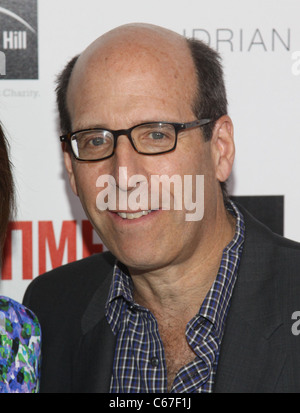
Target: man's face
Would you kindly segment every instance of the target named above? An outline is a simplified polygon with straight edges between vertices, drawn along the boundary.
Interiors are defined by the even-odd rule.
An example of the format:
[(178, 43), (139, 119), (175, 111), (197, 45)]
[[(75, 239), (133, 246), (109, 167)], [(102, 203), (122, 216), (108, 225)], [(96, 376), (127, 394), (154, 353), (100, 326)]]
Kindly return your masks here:
[[(215, 176), (215, 169), (210, 142), (204, 142), (201, 127), (179, 133), (176, 150), (162, 155), (150, 156), (139, 154), (134, 150), (126, 136), (119, 136), (115, 153), (111, 158), (96, 162), (81, 162), (70, 158), (69, 154), (65, 152), (65, 159), (73, 190), (79, 196), (86, 213), (104, 243), (114, 255), (134, 271), (155, 269), (175, 265), (195, 253), (208, 234), (210, 221), (213, 217), (219, 185)], [(137, 49), (133, 47), (117, 53), (111, 48), (103, 47), (101, 53), (84, 63), (78, 65), (70, 84), (68, 95), (68, 105), (72, 122), (72, 130), (98, 127), (112, 129), (125, 129), (141, 123), (157, 121), (176, 122), (190, 122), (196, 119), (192, 109), (196, 80), (192, 62), (183, 53), (182, 59), (172, 58), (172, 54), (162, 47), (161, 52), (150, 47)], [(125, 185), (133, 175), (142, 175), (147, 182), (149, 190), (149, 211), (150, 209), (151, 175), (180, 176), (183, 183), (185, 175), (204, 175), (205, 183), (205, 211), (203, 221), (186, 221), (186, 210), (157, 210), (133, 219), (127, 219), (125, 214), (120, 217), (118, 203), (116, 210), (100, 211), (96, 204), (97, 196), (101, 190), (96, 184), (98, 177), (105, 175), (112, 175), (119, 190), (128, 197), (136, 189)], [(175, 196), (172, 184), (170, 188), (171, 204)], [(127, 176), (120, 174), (126, 168)]]

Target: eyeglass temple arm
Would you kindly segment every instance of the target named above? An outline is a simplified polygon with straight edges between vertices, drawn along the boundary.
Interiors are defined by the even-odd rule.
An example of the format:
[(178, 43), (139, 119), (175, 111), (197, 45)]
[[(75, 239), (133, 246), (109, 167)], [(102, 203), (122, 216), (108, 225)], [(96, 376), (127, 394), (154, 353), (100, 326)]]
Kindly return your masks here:
[(191, 128), (203, 126), (213, 121), (211, 120), (213, 119), (206, 118), (204, 119), (202, 119), (191, 122), (185, 123), (181, 125), (181, 128), (184, 129), (189, 129)]

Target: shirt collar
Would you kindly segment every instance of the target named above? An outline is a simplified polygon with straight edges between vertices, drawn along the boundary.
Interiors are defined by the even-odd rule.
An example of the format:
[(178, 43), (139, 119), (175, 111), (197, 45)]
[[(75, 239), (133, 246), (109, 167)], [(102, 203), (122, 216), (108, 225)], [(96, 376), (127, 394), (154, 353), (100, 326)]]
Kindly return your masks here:
[(107, 304), (120, 297), (122, 297), (130, 304), (132, 304), (134, 300), (133, 297), (133, 285), (132, 280), (126, 268), (118, 261), (116, 261), (114, 268), (112, 281), (108, 297)]
[(223, 251), (221, 262), (217, 276), (213, 284), (203, 302), (200, 308), (198, 315), (209, 321), (213, 325), (217, 337), (221, 340), (224, 330), (225, 320), (227, 315), (233, 290), (237, 277), (239, 264), (243, 248), (245, 235), (245, 227), (243, 215), (231, 200), (226, 206), (227, 210), (236, 218), (235, 235)]

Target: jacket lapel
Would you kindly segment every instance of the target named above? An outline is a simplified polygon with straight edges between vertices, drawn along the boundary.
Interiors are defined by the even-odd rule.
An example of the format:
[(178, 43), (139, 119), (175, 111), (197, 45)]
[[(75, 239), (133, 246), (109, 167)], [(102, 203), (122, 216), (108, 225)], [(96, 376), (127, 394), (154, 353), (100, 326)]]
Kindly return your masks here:
[(281, 334), (283, 326), (276, 314), (268, 313), (263, 315), (255, 320), (250, 320), (241, 313), (232, 308), (229, 315), (221, 349), (214, 390), (216, 392), (236, 392), (257, 393), (262, 392), (266, 393), (275, 391), (277, 382), (285, 362), (286, 355), (281, 340)]
[(116, 339), (109, 325), (106, 320), (105, 313), (105, 306), (109, 291), (113, 267), (107, 275), (104, 280), (95, 293), (87, 309), (82, 318), (82, 337), (76, 352), (74, 366), (74, 391), (81, 393), (89, 392), (90, 393), (105, 393), (109, 391)]
[(246, 237), (236, 285), (234, 289), (221, 347), (220, 355), (216, 377), (214, 392), (274, 392), (281, 372), (284, 365), (286, 356), (282, 336), (283, 323), (282, 318), (282, 304), (279, 300), (280, 295), (279, 270), (276, 261), (277, 252), (274, 246), (274, 236), (244, 211), (243, 211), (246, 227)]
[(115, 338), (105, 318), (102, 318), (98, 324), (84, 335), (79, 346), (76, 364), (76, 374), (75, 372), (76, 382), (74, 387), (76, 393), (108, 393), (110, 388), (110, 384), (115, 346)]

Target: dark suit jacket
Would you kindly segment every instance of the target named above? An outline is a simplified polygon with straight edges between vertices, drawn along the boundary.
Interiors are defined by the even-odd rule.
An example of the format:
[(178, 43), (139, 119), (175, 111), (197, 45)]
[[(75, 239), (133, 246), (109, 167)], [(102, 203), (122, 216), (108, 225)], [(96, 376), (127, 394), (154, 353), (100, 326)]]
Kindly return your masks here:
[[(214, 392), (300, 392), (300, 336), (292, 334), (292, 314), (296, 311), (300, 311), (300, 244), (287, 240), (273, 233), (243, 210), (246, 228), (246, 234), (244, 248), (224, 333), (214, 388)], [(115, 258), (109, 253), (102, 253), (58, 268), (36, 278), (29, 287), (24, 298), (24, 304), (34, 311), (38, 317), (42, 327), (42, 369), (41, 392), (108, 392), (109, 388), (115, 345), (115, 339), (104, 317), (104, 306), (108, 294)]]

